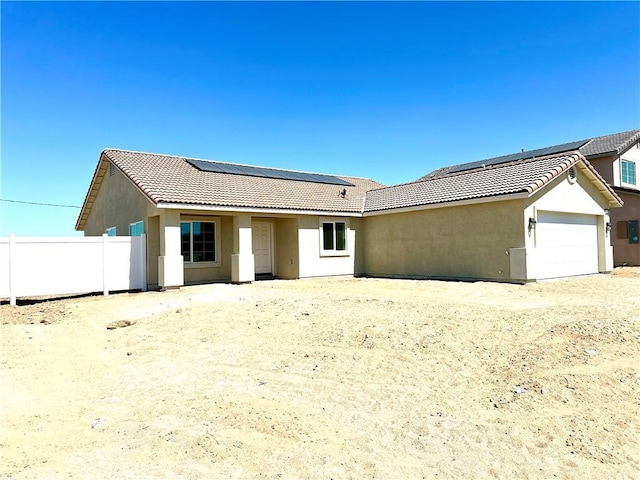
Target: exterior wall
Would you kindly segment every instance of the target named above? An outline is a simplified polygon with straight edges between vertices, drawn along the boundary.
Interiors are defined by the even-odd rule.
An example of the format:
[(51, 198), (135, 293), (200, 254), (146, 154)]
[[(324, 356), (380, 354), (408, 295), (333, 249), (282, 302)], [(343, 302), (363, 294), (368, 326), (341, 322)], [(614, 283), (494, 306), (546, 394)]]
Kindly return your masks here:
[(620, 181), (619, 162), (617, 162), (617, 181), (614, 177), (614, 162), (617, 158), (613, 156), (605, 156), (607, 157), (591, 158), (587, 159), (592, 165), (605, 180), (609, 185), (614, 185)]
[[(106, 172), (90, 213), (87, 219), (84, 230), (85, 236), (91, 236), (102, 235), (107, 228), (116, 226), (117, 236), (129, 236), (129, 224), (139, 221), (144, 221), (144, 232), (146, 233), (148, 225), (148, 217), (160, 214), (152, 202), (140, 192), (130, 180), (120, 171), (116, 168), (113, 176)], [(104, 168), (108, 169), (108, 162)]]
[[(640, 220), (640, 182), (639, 178), (640, 170), (640, 141), (618, 156), (609, 156), (597, 158), (588, 158), (590, 162), (610, 185), (614, 187), (621, 187), (626, 190), (615, 190), (625, 204), (620, 208), (611, 209), (610, 213), (611, 231), (610, 236), (613, 249), (613, 262), (615, 266), (627, 265), (640, 266), (640, 246), (636, 244), (629, 244), (628, 238), (619, 238), (618, 225), (619, 221)], [(634, 161), (636, 165), (636, 185), (621, 184), (621, 159)], [(628, 190), (637, 190), (638, 194)]]
[(354, 271), (354, 275), (365, 275), (365, 268), (364, 251), (365, 247), (364, 242), (365, 238), (364, 223), (365, 223), (363, 218), (351, 218), (351, 227), (355, 234), (355, 248)]
[[(354, 267), (356, 232), (349, 217), (331, 217), (305, 216), (298, 219), (299, 278), (322, 276), (349, 275), (354, 275)], [(345, 221), (347, 225), (347, 249), (344, 255), (336, 256), (321, 256), (321, 221)]]
[(298, 254), (299, 250), (298, 235), (298, 218), (279, 218), (275, 220), (275, 230), (274, 234), (275, 248), (275, 275), (280, 278), (287, 279), (295, 279), (299, 278), (299, 258)]
[(513, 247), (524, 247), (523, 200), (511, 200), (422, 210), (410, 212), (369, 216), (364, 218), (365, 235), (364, 242), (364, 270), (367, 275), (390, 277), (428, 278), (462, 278), (507, 281), (511, 280), (509, 250)]
[(604, 210), (609, 208), (608, 201), (580, 169), (576, 169), (576, 179), (574, 183), (570, 182), (567, 173), (556, 178), (547, 185), (527, 199), (524, 212), (527, 222), (529, 217), (534, 217), (535, 210), (541, 210), (593, 215), (604, 215)]
[(635, 193), (619, 190), (615, 190), (624, 202), (624, 206), (621, 208), (611, 209), (610, 213), (611, 223), (611, 241), (613, 246), (614, 266), (621, 266), (626, 265), (633, 266), (640, 266), (640, 244), (630, 244), (628, 238), (622, 238), (626, 232), (618, 232), (618, 222), (634, 220), (640, 220), (640, 193)]
[(148, 223), (145, 227), (147, 232), (147, 277), (149, 288), (153, 289), (157, 288), (159, 283), (158, 268), (158, 259), (160, 255), (160, 216), (158, 215), (148, 217)]

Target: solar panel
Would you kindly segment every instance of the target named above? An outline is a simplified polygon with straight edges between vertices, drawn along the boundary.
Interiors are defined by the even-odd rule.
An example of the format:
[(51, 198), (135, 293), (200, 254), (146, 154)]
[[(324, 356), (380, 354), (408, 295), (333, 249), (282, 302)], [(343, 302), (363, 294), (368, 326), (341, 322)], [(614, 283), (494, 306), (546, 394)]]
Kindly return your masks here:
[(478, 168), (483, 166), (496, 165), (521, 160), (577, 150), (589, 141), (588, 139), (579, 141), (562, 144), (513, 154), (457, 165), (442, 169), (444, 174), (459, 172)]
[(220, 173), (249, 176), (267, 178), (282, 179), (348, 186), (355, 186), (352, 184), (335, 176), (320, 174), (299, 172), (261, 167), (239, 165), (191, 159), (186, 161), (196, 168), (202, 171)]

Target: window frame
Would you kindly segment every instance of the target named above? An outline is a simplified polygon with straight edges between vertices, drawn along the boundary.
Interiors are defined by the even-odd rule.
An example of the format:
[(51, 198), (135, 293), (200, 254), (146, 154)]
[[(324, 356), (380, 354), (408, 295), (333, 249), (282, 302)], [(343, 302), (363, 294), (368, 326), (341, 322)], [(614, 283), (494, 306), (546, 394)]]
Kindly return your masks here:
[[(219, 221), (216, 219), (189, 219), (180, 219), (180, 252), (185, 266), (190, 266), (194, 267), (199, 266), (215, 266), (219, 265), (220, 252), (219, 251)], [(213, 224), (213, 260), (208, 260), (194, 261), (194, 229), (192, 225), (196, 223), (203, 224)], [(189, 260), (184, 259), (183, 246), (183, 225), (189, 224)]]
[[(319, 222), (319, 237), (320, 257), (335, 257), (350, 256), (350, 248), (349, 235), (350, 229), (349, 220), (346, 218), (321, 218)], [(325, 232), (325, 225), (331, 225), (332, 242), (332, 248), (325, 248)], [(343, 240), (344, 244), (344, 248), (342, 249), (337, 248), (338, 246), (339, 235), (337, 225), (339, 224), (344, 225), (344, 236)]]
[[(145, 233), (144, 228), (144, 223), (141, 219), (140, 221), (134, 222), (129, 224), (129, 236), (140, 236), (144, 234)], [(138, 233), (134, 230), (138, 227), (140, 227), (140, 232)]]
[[(635, 161), (621, 158), (620, 161), (620, 178), (621, 184), (633, 186), (637, 186), (637, 170)], [(629, 176), (631, 173), (633, 182), (625, 181), (625, 174), (628, 180), (630, 179)]]

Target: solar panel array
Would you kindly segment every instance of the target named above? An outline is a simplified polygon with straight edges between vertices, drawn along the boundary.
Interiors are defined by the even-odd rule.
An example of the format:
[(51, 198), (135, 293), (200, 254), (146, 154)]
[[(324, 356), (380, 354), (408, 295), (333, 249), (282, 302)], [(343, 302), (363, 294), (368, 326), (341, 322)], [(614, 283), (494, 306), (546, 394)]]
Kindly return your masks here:
[(308, 182), (330, 184), (346, 186), (353, 186), (353, 184), (334, 176), (321, 174), (299, 172), (269, 168), (231, 164), (190, 159), (186, 161), (196, 168), (202, 171), (258, 177), (302, 181)]
[(494, 165), (521, 160), (540, 157), (564, 152), (573, 151), (578, 149), (589, 141), (588, 139), (538, 149), (477, 161), (443, 168), (442, 174), (447, 174), (469, 170), (485, 166)]

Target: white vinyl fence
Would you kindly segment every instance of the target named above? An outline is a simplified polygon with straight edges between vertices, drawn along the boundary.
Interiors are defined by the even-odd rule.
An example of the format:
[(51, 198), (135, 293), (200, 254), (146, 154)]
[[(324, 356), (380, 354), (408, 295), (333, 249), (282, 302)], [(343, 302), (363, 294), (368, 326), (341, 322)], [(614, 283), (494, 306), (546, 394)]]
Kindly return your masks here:
[(110, 291), (147, 290), (146, 271), (146, 236), (104, 236), (99, 237), (17, 237), (13, 235), (6, 237), (0, 237), (0, 299), (9, 299), (12, 306), (16, 304), (16, 298), (33, 296), (75, 294), (101, 292), (106, 296)]

